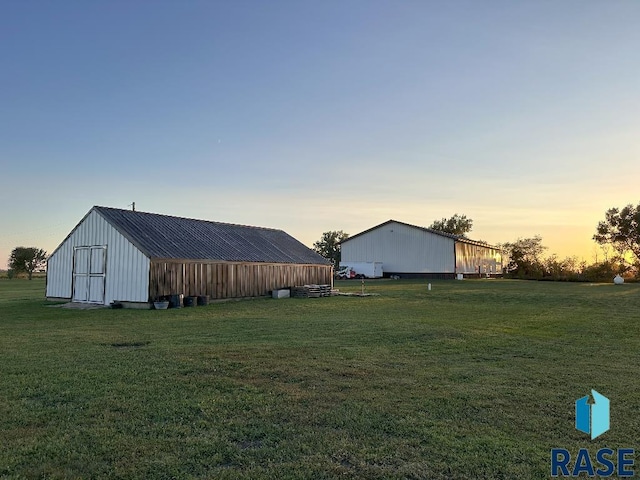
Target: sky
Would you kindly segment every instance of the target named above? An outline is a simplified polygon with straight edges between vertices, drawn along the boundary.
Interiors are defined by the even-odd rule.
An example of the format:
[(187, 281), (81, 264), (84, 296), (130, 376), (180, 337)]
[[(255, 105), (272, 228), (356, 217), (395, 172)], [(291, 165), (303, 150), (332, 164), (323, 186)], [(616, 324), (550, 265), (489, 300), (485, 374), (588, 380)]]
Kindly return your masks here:
[(496, 244), (541, 234), (549, 253), (593, 261), (597, 250), (591, 238), (608, 208), (640, 202), (640, 1), (622, 1), (427, 1), (380, 0), (276, 1), (83, 1), (0, 0), (0, 269), (15, 246), (37, 246), (51, 253), (94, 204), (125, 209), (133, 202), (142, 211), (283, 229), (310, 247), (327, 230), (344, 230), (352, 235), (390, 219), (423, 226), (458, 212), (474, 219), (470, 237)]

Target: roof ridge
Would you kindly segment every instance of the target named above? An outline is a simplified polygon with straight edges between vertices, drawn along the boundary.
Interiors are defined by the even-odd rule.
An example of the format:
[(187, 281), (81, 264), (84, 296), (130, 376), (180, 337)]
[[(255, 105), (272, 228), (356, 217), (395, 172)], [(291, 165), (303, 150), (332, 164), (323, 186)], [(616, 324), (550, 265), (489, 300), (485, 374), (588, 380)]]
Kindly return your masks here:
[(96, 205), (92, 208), (99, 209), (126, 212), (129, 214), (133, 214), (150, 215), (176, 219), (185, 220), (231, 226), (248, 228), (253, 229), (274, 231), (281, 232), (285, 231), (277, 228), (257, 226), (235, 223), (225, 222), (187, 217), (150, 212), (135, 210), (135, 211), (126, 209)]
[(402, 225), (421, 230), (445, 237), (457, 241), (474, 244), (496, 249), (500, 249), (497, 246), (487, 243), (469, 238), (463, 235), (458, 235), (449, 233), (434, 229), (392, 219), (386, 221), (365, 230), (347, 238), (342, 243), (350, 241), (366, 233), (368, 233), (374, 230), (393, 222)]

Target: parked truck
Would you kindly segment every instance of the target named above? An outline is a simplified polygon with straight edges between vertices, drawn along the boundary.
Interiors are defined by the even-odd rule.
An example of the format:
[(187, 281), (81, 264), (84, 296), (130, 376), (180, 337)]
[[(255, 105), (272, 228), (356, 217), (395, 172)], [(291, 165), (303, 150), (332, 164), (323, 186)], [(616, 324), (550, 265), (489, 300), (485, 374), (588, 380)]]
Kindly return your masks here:
[(383, 266), (382, 262), (340, 262), (340, 269), (336, 271), (336, 277), (341, 279), (356, 278), (379, 278), (383, 277)]

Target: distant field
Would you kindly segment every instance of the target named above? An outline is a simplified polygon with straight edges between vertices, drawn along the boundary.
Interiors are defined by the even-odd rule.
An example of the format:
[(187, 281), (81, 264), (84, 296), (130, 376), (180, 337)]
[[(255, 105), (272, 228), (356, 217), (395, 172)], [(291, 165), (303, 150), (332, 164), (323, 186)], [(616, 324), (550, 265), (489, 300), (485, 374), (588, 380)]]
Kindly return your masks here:
[[(549, 478), (550, 448), (637, 448), (640, 423), (640, 284), (621, 286), (492, 280), (433, 282), (429, 292), (424, 281), (368, 281), (366, 290), (379, 293), (378, 297), (241, 301), (168, 311), (99, 310), (79, 311), (48, 307), (43, 298), (44, 279), (0, 281), (0, 478), (292, 478), (375, 478), (478, 479)], [(574, 401), (594, 388), (611, 399), (611, 430), (593, 441), (574, 429)], [(342, 291), (360, 290), (360, 282), (337, 282)]]

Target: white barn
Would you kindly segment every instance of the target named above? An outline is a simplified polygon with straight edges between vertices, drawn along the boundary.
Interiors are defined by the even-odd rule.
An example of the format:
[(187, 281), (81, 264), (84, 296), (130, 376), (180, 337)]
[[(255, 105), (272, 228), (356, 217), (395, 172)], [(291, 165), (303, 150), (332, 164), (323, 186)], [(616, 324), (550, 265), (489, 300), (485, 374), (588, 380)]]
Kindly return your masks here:
[(276, 289), (307, 284), (331, 284), (332, 268), (328, 261), (282, 230), (200, 220), (95, 206), (85, 216), (50, 256), (48, 260), (46, 298), (107, 305), (113, 302), (146, 304), (164, 295), (208, 296), (212, 299), (263, 296)]
[(384, 275), (423, 276), (438, 278), (453, 278), (456, 274), (479, 275), (494, 275), (502, 273), (502, 255), (499, 248), (463, 237), (446, 233), (393, 220), (390, 220), (353, 236), (341, 243), (341, 262), (382, 262)]

